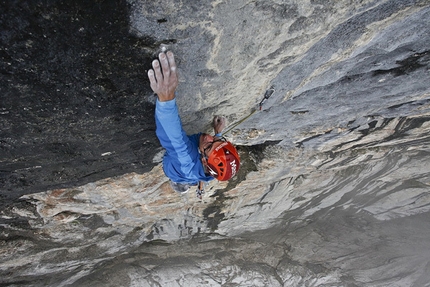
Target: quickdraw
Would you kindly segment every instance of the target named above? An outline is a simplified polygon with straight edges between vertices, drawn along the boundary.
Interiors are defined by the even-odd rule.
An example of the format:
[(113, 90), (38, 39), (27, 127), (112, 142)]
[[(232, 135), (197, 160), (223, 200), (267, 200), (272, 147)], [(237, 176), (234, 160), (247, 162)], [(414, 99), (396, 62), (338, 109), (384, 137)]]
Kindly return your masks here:
[(202, 181), (200, 181), (197, 187), (196, 193), (197, 199), (198, 197), (201, 201), (202, 198), (203, 193), (204, 195), (204, 182)]
[(270, 98), (270, 97), (275, 91), (275, 90), (272, 85), (268, 90), (267, 89), (264, 95), (264, 97), (259, 104), (259, 110), (262, 110), (262, 107), (265, 101)]

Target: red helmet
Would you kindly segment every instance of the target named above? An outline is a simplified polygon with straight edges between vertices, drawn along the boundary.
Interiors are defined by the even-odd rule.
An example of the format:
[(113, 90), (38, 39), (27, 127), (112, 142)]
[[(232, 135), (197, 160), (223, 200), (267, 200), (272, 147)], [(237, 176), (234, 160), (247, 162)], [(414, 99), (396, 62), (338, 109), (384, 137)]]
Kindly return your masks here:
[(240, 165), (240, 159), (236, 149), (229, 141), (225, 141), (214, 149), (210, 154), (207, 160), (208, 167), (210, 172), (212, 176), (221, 181), (226, 181), (232, 178), (238, 172)]

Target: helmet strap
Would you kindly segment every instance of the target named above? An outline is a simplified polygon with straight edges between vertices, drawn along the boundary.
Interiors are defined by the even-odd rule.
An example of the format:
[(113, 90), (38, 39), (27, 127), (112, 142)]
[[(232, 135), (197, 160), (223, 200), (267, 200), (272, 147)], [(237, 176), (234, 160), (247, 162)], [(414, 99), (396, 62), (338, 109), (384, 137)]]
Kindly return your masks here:
[(204, 170), (205, 174), (209, 174), (208, 167), (207, 159), (206, 158), (202, 152), (201, 153), (199, 149), (199, 151), (201, 156), (201, 160)]
[(205, 174), (209, 175), (213, 177), (215, 177), (219, 174), (211, 168), (210, 167), (207, 162), (207, 158), (206, 157), (202, 155), (201, 158), (202, 166), (203, 164)]

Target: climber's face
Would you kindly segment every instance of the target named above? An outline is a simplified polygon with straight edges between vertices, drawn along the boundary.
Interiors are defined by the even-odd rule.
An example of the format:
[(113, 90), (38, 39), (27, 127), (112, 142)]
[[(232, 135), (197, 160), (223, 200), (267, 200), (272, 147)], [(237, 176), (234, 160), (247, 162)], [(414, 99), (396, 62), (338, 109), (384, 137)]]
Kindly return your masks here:
[(215, 138), (212, 136), (208, 134), (201, 134), (199, 142), (199, 148), (201, 153), (207, 158), (208, 158), (212, 151), (224, 141), (221, 139)]

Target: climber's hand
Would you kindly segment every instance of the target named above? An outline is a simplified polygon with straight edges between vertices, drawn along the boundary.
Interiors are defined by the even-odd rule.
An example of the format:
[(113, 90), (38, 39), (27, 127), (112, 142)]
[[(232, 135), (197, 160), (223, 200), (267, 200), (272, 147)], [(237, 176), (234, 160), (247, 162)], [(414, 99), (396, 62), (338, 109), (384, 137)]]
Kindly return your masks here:
[(170, 51), (166, 53), (168, 54), (162, 53), (159, 54), (159, 60), (153, 60), (152, 65), (153, 69), (148, 70), (148, 76), (150, 81), (150, 85), (153, 91), (157, 94), (159, 101), (167, 101), (171, 100), (175, 98), (175, 91), (178, 85), (178, 80), (175, 61), (173, 53)]
[(221, 133), (223, 129), (227, 126), (227, 120), (226, 118), (222, 116), (216, 116), (218, 115), (214, 116), (214, 117), (212, 125), (214, 129), (214, 133), (217, 134)]

